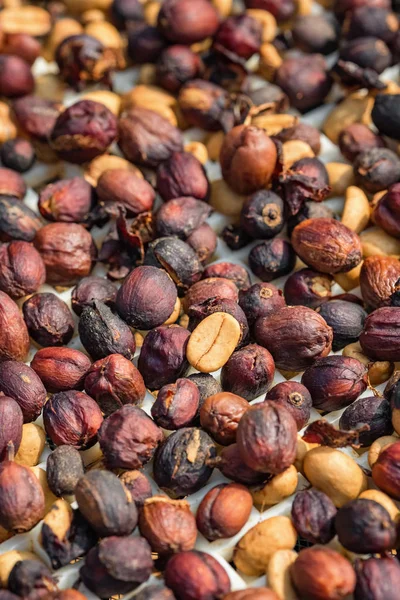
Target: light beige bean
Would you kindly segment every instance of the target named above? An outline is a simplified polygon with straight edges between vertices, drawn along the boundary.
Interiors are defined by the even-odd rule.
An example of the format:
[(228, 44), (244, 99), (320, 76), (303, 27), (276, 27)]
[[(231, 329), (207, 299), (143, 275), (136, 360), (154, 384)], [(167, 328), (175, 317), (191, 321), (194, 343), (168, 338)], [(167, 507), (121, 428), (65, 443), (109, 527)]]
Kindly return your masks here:
[(204, 166), (208, 160), (208, 152), (206, 146), (202, 143), (197, 141), (193, 141), (186, 144), (184, 148), (185, 152), (188, 152), (195, 156)]
[(254, 504), (258, 505), (262, 510), (272, 505), (276, 505), (277, 504), (294, 493), (296, 489), (298, 481), (297, 471), (294, 465), (292, 465), (281, 473), (275, 476), (263, 487), (250, 490), (253, 498)]
[(341, 220), (343, 224), (356, 233), (362, 232), (368, 225), (370, 217), (370, 205), (367, 197), (363, 190), (355, 186), (350, 186), (345, 193), (345, 202)]
[(378, 227), (372, 227), (360, 233), (360, 238), (364, 257), (379, 255), (387, 255), (400, 256), (400, 240), (395, 239)]
[(46, 440), (46, 436), (43, 428), (33, 423), (27, 423), (23, 425), (21, 443), (15, 457), (15, 461), (16, 463), (30, 467), (35, 466), (39, 463), (40, 457), (44, 449)]
[(335, 505), (338, 509), (348, 502), (358, 497), (361, 493), (367, 489), (367, 478), (361, 468), (350, 456), (336, 449), (322, 446), (311, 450), (305, 456), (303, 465), (305, 475), (308, 480), (313, 486), (327, 494)]
[(29, 5), (15, 8), (5, 8), (0, 13), (0, 27), (3, 32), (8, 34), (17, 33), (21, 33), (36, 36), (44, 36), (49, 33), (52, 25), (49, 12), (40, 7)]
[(232, 316), (226, 313), (221, 312), (217, 312), (203, 319), (192, 333), (187, 346), (187, 358), (189, 362), (193, 367), (202, 372), (209, 373), (217, 370), (225, 364), (233, 352), (240, 338), (241, 333), (238, 321)]
[(223, 179), (219, 180), (216, 180), (211, 183), (211, 188), (210, 203), (214, 209), (224, 215), (234, 217), (240, 215), (246, 196), (238, 194), (231, 189)]
[(277, 595), (282, 600), (297, 600), (298, 598), (291, 582), (290, 567), (295, 561), (298, 555), (296, 551), (292, 550), (277, 550), (272, 556), (268, 564), (267, 571), (267, 584)]
[(348, 187), (354, 184), (354, 174), (352, 165), (346, 164), (344, 163), (332, 162), (325, 165), (328, 172), (329, 182), (331, 189), (330, 196), (343, 196), (345, 193)]
[(293, 549), (297, 541), (297, 533), (293, 526), (290, 518), (285, 516), (276, 516), (259, 523), (247, 532), (239, 542), (235, 551), (233, 560), (236, 567), (246, 575), (253, 576), (260, 576), (266, 572), (270, 559), (277, 550), (286, 549)]

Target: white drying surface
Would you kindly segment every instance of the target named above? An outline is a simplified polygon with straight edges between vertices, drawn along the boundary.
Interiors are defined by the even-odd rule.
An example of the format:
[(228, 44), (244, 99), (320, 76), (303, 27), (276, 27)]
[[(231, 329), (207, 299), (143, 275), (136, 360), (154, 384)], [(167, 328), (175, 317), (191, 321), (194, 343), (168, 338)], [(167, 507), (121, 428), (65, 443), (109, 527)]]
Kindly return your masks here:
[[(231, 580), (232, 590), (237, 590), (249, 587), (258, 587), (266, 585), (266, 577), (254, 578), (235, 571), (229, 564), (236, 544), (246, 531), (259, 522), (277, 515), (289, 515), (294, 495), (279, 504), (261, 513), (253, 507), (249, 520), (239, 534), (231, 538), (210, 543), (199, 533), (195, 548), (213, 555), (225, 568)], [(25, 534), (15, 536), (0, 545), (0, 554), (13, 549), (34, 551), (45, 562), (50, 566), (49, 560), (39, 543), (41, 522), (33, 530)], [(239, 251), (233, 252), (219, 239), (213, 262), (228, 261), (240, 264), (248, 269), (247, 258), (251, 245)], [(40, 164), (35, 166), (25, 177), (27, 184), (36, 187), (40, 182), (50, 178), (48, 173), (56, 173), (59, 167)], [(78, 579), (80, 563), (62, 568), (54, 573), (62, 589), (72, 587)], [(216, 468), (208, 483), (203, 489), (187, 498), (194, 513), (206, 492), (218, 483), (229, 482)], [(323, 162), (345, 162), (337, 148), (327, 137), (322, 134), (322, 148), (320, 156)], [(332, 108), (332, 104), (323, 106), (307, 114), (302, 120), (320, 128), (326, 116)], [(125, 92), (131, 88), (136, 76), (136, 70), (130, 70), (116, 77), (117, 92)], [(207, 221), (219, 233), (230, 220), (215, 212)], [(45, 285), (40, 288), (40, 292), (53, 292), (70, 305), (71, 290), (59, 293), (49, 285)], [(207, 163), (207, 171), (211, 181), (221, 178), (219, 165), (215, 163)], [(30, 187), (24, 202), (37, 212), (37, 193)], [(49, 65), (40, 58), (34, 66), (37, 75), (54, 70), (54, 65)], [(352, 448), (342, 450), (351, 456), (362, 466), (367, 466), (367, 454), (359, 456)], [(205, 132), (193, 129), (184, 133), (186, 141), (201, 140)], [(325, 202), (339, 215), (343, 206), (343, 198), (334, 198)], [(98, 245), (106, 234), (108, 227), (101, 229), (94, 228), (92, 232)], [(65, 176), (70, 177), (83, 172), (73, 165), (65, 165)], [(142, 408), (149, 414), (154, 398), (148, 391)], [(332, 423), (337, 423), (343, 411), (335, 411), (324, 417)], [(90, 600), (96, 600), (97, 597), (81, 584), (78, 589)], [(150, 462), (144, 470), (150, 477), (155, 492), (160, 491), (152, 478), (152, 466)], [(398, 79), (398, 68), (388, 70), (385, 74), (386, 79)], [(68, 345), (84, 351), (76, 332), (75, 336)], [(299, 473), (297, 490), (305, 489), (309, 483)], [(124, 596), (126, 600), (134, 597), (139, 590), (155, 580), (152, 578), (139, 588)], [(71, 92), (65, 99), (67, 105), (75, 102), (80, 96)], [(41, 458), (40, 467), (44, 469), (50, 449), (46, 448)], [(92, 274), (105, 275), (105, 270), (102, 265), (97, 265)], [(273, 385), (286, 380), (277, 370)], [(286, 278), (280, 278), (272, 282), (278, 287), (282, 289)], [(333, 288), (333, 296), (345, 291), (336, 283)], [(313, 409), (310, 422), (319, 418), (319, 414)], [(28, 365), (36, 350), (32, 345)], [(250, 403), (253, 404), (263, 400), (262, 396)], [(371, 391), (367, 390), (362, 396), (371, 396)], [(259, 281), (251, 274), (252, 283)], [(351, 291), (360, 295), (359, 289)], [(297, 376), (293, 381), (299, 381), (301, 377)], [(378, 387), (379, 392), (383, 390), (383, 385)], [(213, 374), (218, 380), (219, 372)], [(42, 424), (40, 417), (37, 424)], [(94, 453), (95, 449), (86, 452)], [(321, 10), (317, 5), (316, 10)]]

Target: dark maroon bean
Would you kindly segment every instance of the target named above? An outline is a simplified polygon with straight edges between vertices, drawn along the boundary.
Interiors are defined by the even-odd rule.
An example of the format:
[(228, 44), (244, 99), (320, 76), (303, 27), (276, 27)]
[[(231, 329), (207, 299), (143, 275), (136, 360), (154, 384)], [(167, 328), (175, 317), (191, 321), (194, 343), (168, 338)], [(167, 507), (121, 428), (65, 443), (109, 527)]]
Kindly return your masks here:
[(277, 288), (272, 284), (265, 282), (261, 283), (256, 283), (247, 289), (239, 291), (239, 304), (246, 315), (249, 324), (253, 325), (258, 318), (266, 316), (269, 314), (286, 305), (286, 304), (282, 291)]
[(23, 314), (29, 333), (33, 340), (41, 346), (61, 346), (67, 344), (72, 338), (74, 331), (75, 325), (73, 317), (66, 303), (52, 293), (40, 293), (32, 296), (23, 303)]
[(339, 428), (346, 430), (356, 430), (365, 424), (369, 426), (368, 430), (359, 432), (359, 443), (361, 447), (369, 447), (376, 439), (393, 434), (393, 427), (391, 419), (391, 411), (389, 402), (384, 398), (374, 396), (360, 398), (347, 407), (340, 417)]
[(305, 386), (300, 383), (292, 381), (286, 381), (276, 384), (266, 395), (265, 400), (276, 402), (285, 407), (292, 415), (296, 422), (297, 428), (300, 431), (308, 422), (310, 417), (312, 405), (312, 400), (311, 395)]
[(273, 381), (275, 370), (275, 365), (271, 354), (264, 348), (256, 344), (252, 344), (234, 352), (222, 369), (221, 374), (221, 382), (223, 389), (244, 398), (249, 401), (253, 400), (267, 391)]
[(330, 498), (324, 493), (318, 490), (311, 489), (297, 493), (294, 500), (291, 511), (292, 522), (296, 530), (300, 537), (314, 544), (326, 544), (334, 538), (335, 534), (335, 519), (337, 510)]
[(186, 347), (191, 333), (182, 327), (175, 325), (170, 326), (162, 326), (152, 330), (148, 334), (145, 338), (138, 361), (138, 367), (147, 387), (151, 389), (159, 389), (164, 385), (175, 382), (177, 378), (184, 376), (189, 366), (186, 356)]
[(177, 292), (174, 283), (166, 272), (153, 266), (142, 266), (133, 270), (124, 281), (118, 292), (116, 302), (117, 311), (120, 315), (130, 326), (142, 329), (151, 329), (160, 325), (167, 320), (173, 311), (177, 297)]

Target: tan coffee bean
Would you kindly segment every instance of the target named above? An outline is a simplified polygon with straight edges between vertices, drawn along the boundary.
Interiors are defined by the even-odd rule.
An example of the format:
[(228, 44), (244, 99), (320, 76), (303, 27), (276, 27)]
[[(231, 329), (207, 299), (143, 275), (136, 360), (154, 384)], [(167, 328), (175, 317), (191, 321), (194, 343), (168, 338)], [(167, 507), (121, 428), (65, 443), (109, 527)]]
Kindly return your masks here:
[(295, 162), (304, 158), (313, 158), (315, 155), (313, 151), (310, 146), (306, 142), (299, 140), (291, 140), (282, 144), (283, 158), (284, 169), (289, 169)]
[(39, 463), (40, 457), (44, 449), (46, 441), (46, 435), (43, 428), (34, 423), (27, 423), (23, 425), (22, 438), (21, 443), (15, 457), (15, 462), (30, 467), (35, 466)]
[(277, 550), (271, 557), (267, 569), (267, 581), (268, 585), (277, 595), (282, 600), (297, 600), (297, 595), (292, 585), (290, 573), (290, 568), (297, 558), (298, 555), (296, 551), (288, 549), (283, 549), (281, 550)]
[(202, 143), (197, 141), (192, 141), (185, 145), (184, 150), (192, 154), (204, 165), (208, 160), (208, 154), (206, 146)]
[(0, 27), (3, 32), (8, 34), (17, 33), (21, 33), (36, 36), (44, 36), (49, 33), (52, 25), (50, 14), (42, 8), (30, 5), (16, 8), (6, 8), (0, 12)]
[(345, 195), (345, 202), (341, 222), (354, 232), (359, 233), (365, 229), (368, 224), (370, 217), (370, 205), (367, 197), (363, 190), (354, 185), (347, 188)]
[(217, 312), (203, 319), (190, 336), (187, 348), (187, 358), (189, 362), (193, 367), (202, 372), (209, 373), (217, 370), (225, 364), (233, 352), (240, 338), (241, 333), (238, 321), (232, 316), (226, 313), (221, 312)]
[(347, 164), (343, 163), (332, 162), (325, 165), (328, 172), (329, 182), (331, 189), (330, 196), (343, 196), (345, 193), (348, 187), (354, 184), (354, 174), (352, 165)]
[(391, 236), (378, 227), (371, 227), (361, 233), (360, 236), (364, 257), (379, 255), (400, 256), (400, 241)]
[(274, 79), (276, 71), (281, 65), (283, 61), (279, 53), (274, 46), (270, 43), (265, 43), (261, 45), (260, 52), (260, 58), (259, 71), (260, 75), (269, 81), (271, 81)]
[(216, 211), (228, 216), (236, 217), (240, 215), (246, 196), (238, 194), (231, 189), (223, 179), (219, 180), (216, 180), (211, 183), (211, 192), (210, 203)]
[(340, 132), (353, 123), (361, 122), (368, 125), (370, 121), (370, 112), (374, 104), (374, 99), (361, 92), (356, 92), (351, 94), (340, 103), (330, 112), (323, 125), (323, 131), (333, 143), (337, 143)]
[(85, 94), (82, 98), (94, 101), (102, 104), (108, 108), (114, 115), (118, 116), (120, 111), (121, 101), (120, 97), (116, 94), (110, 91), (104, 90), (94, 90)]
[(264, 130), (270, 136), (276, 135), (284, 129), (293, 127), (299, 122), (297, 117), (289, 114), (271, 114), (267, 113), (265, 114), (260, 114), (252, 118), (252, 124)]
[(0, 102), (0, 144), (1, 144), (8, 140), (16, 137), (17, 133), (17, 129), (15, 125), (12, 120), (9, 106), (3, 102)]

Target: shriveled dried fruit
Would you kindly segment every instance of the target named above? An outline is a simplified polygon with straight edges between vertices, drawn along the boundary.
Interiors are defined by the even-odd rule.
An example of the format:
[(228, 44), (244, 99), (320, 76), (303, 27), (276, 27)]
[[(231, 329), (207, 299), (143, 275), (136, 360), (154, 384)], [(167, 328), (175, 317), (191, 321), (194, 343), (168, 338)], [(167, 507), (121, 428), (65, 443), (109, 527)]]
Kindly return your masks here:
[(164, 385), (170, 383), (174, 383), (178, 377), (182, 377), (188, 369), (189, 365), (186, 355), (186, 350), (190, 333), (185, 328), (176, 325), (158, 327), (149, 332), (144, 341), (138, 361), (138, 368), (144, 380), (146, 387), (152, 389), (159, 389)]
[(83, 34), (72, 35), (61, 41), (56, 50), (55, 59), (58, 65), (62, 79), (78, 91), (82, 90), (87, 84), (94, 83), (108, 82), (110, 74), (117, 66), (116, 56), (110, 48), (106, 48), (100, 41), (91, 35)]
[(5, 293), (0, 290), (0, 362), (10, 360), (22, 361), (26, 360), (29, 349), (29, 336), (27, 328), (20, 312), (14, 301)]
[(36, 353), (31, 363), (31, 367), (40, 378), (47, 390), (52, 393), (67, 390), (82, 389), (84, 384), (84, 379), (91, 365), (91, 361), (84, 353), (69, 347), (47, 347), (40, 350)]
[(380, 227), (390, 235), (399, 238), (400, 236), (399, 222), (398, 215), (399, 215), (400, 185), (396, 183), (390, 187), (389, 190), (381, 197), (377, 203), (374, 203), (373, 210), (371, 217), (374, 223)]
[(104, 422), (99, 431), (99, 442), (108, 468), (139, 469), (152, 458), (157, 447), (163, 438), (162, 432), (142, 409), (128, 404), (111, 414)]
[(173, 152), (169, 158), (158, 167), (157, 174), (157, 189), (164, 201), (166, 201), (181, 197), (193, 197), (200, 200), (208, 200), (209, 192), (209, 182), (204, 168), (198, 160), (191, 154), (187, 152)]
[(44, 518), (40, 533), (39, 539), (40, 545), (49, 558), (53, 569), (58, 569), (85, 555), (98, 541), (98, 536), (89, 523), (78, 509), (72, 509), (70, 505), (66, 500), (58, 499), (52, 505), (49, 511)]
[[(45, 500), (41, 485), (32, 471), (27, 467), (18, 464), (9, 459), (0, 463), (0, 525), (8, 531), (19, 533), (31, 530), (44, 515), (45, 507)], [(10, 458), (12, 458), (12, 450), (10, 450)]]
[[(167, 320), (173, 311), (177, 296), (176, 288), (172, 280), (165, 271), (153, 266), (142, 266), (133, 270), (124, 281), (117, 295), (116, 306), (119, 314), (130, 326), (142, 329), (151, 329), (160, 325)], [(156, 297), (158, 300), (155, 306), (152, 301)]]
[[(353, 592), (356, 584), (356, 575), (350, 562), (337, 552), (329, 548), (316, 547), (303, 549), (295, 562), (291, 567), (291, 576), (295, 587), (300, 596), (309, 600), (338, 600)], [(322, 571), (325, 575), (322, 580), (319, 576)]]
[[(6, 396), (13, 398), (19, 405), (22, 411), (25, 423), (31, 422), (37, 419), (41, 412), (46, 399), (46, 391), (40, 379), (33, 369), (19, 361), (15, 360), (5, 360), (0, 363), (0, 391)], [(19, 360), (25, 359), (21, 356)]]
[(17, 299), (34, 292), (45, 282), (46, 275), (45, 270), (45, 266), (41, 257), (37, 250), (29, 243), (22, 241), (14, 241), (0, 246), (0, 289), (13, 298)]
[(372, 477), (375, 484), (382, 490), (390, 496), (396, 499), (400, 499), (400, 482), (397, 471), (397, 464), (400, 451), (400, 443), (396, 442), (383, 449), (373, 466), (372, 473)]
[(38, 598), (45, 597), (53, 592), (57, 591), (57, 583), (48, 567), (43, 564), (40, 560), (34, 560), (26, 559), (16, 563), (9, 574), (8, 583), (8, 589), (13, 592), (25, 598)]
[(74, 493), (77, 482), (84, 474), (84, 467), (81, 455), (77, 449), (72, 446), (66, 445), (60, 445), (47, 458), (46, 474), (49, 487), (56, 496), (70, 495)]
[(266, 401), (261, 404), (253, 406), (246, 411), (239, 423), (237, 434), (237, 441), (240, 454), (243, 460), (248, 466), (256, 471), (275, 474), (282, 472), (294, 462), (296, 453), (297, 435), (297, 427), (294, 419), (287, 409), (273, 402)]
[(144, 398), (146, 390), (142, 376), (132, 362), (120, 354), (111, 354), (107, 357), (95, 362), (88, 371), (85, 378), (85, 389), (86, 393), (97, 401), (103, 413), (107, 416), (125, 404), (141, 404)]
[(182, 552), (171, 558), (167, 564), (165, 572), (165, 582), (181, 600), (191, 600), (194, 596), (199, 600), (206, 600), (209, 598), (220, 598), (230, 591), (230, 580), (225, 570), (220, 564), (212, 555), (198, 551), (191, 551), (189, 552)]
[(163, 443), (158, 450), (155, 457), (153, 469), (154, 477), (158, 485), (174, 497), (182, 497), (195, 492), (205, 485), (212, 473), (211, 460), (216, 456), (216, 448), (210, 437), (202, 430), (195, 428), (183, 428), (170, 435)]
[(95, 259), (97, 251), (92, 236), (82, 225), (73, 223), (51, 223), (41, 228), (37, 233), (34, 241), (34, 245), (41, 255), (46, 267), (46, 282), (61, 285), (70, 285), (80, 278), (89, 275)]
[(218, 27), (219, 21), (218, 14), (215, 8), (204, 0), (196, 0), (192, 2), (189, 0), (167, 0), (160, 11), (158, 17), (158, 26), (167, 39), (172, 42), (185, 44), (189, 45), (200, 41), (209, 36), (213, 36)]
[(159, 391), (156, 400), (151, 409), (151, 414), (156, 423), (161, 427), (168, 430), (174, 430), (191, 425), (195, 417), (198, 412), (200, 395), (196, 384), (188, 379), (177, 379), (175, 383), (163, 386)]
[(264, 348), (256, 344), (250, 344), (234, 352), (222, 369), (221, 374), (221, 382), (223, 389), (238, 395), (249, 401), (253, 400), (266, 392), (272, 383), (275, 371), (275, 365), (271, 354)]
[(75, 494), (79, 509), (97, 533), (103, 537), (113, 535), (129, 535), (137, 525), (138, 517), (138, 512), (135, 504), (132, 500), (129, 492), (117, 477), (109, 471), (93, 470), (80, 478), (75, 489)]
[(0, 420), (2, 424), (0, 435), (0, 460), (6, 458), (9, 445), (12, 444), (15, 452), (17, 452), (22, 439), (23, 427), (23, 415), (21, 409), (16, 401), (9, 397), (2, 395), (0, 398)]
[(142, 507), (146, 499), (150, 498), (153, 494), (153, 492), (149, 478), (141, 471), (137, 470), (132, 470), (130, 471), (124, 471), (120, 478), (123, 483), (130, 493), (133, 500), (138, 508)]
[(97, 183), (96, 191), (100, 200), (104, 202), (106, 209), (112, 214), (122, 207), (126, 209), (128, 216), (134, 216), (152, 209), (155, 198), (155, 192), (149, 183), (132, 172), (126, 169), (113, 169), (111, 170), (106, 170), (100, 177)]
[(316, 308), (330, 299), (333, 280), (329, 275), (317, 272), (310, 269), (300, 269), (289, 276), (285, 283), (284, 290), (285, 301), (290, 305), (300, 305), (307, 306), (311, 308)]
[(368, 383), (367, 374), (367, 368), (361, 362), (354, 358), (339, 356), (329, 356), (319, 360), (304, 372), (301, 382), (310, 391), (313, 401), (313, 406), (319, 410), (328, 411), (338, 410), (347, 406), (357, 399), (359, 395), (365, 391)]
[(86, 558), (85, 563), (80, 570), (80, 575), (84, 583), (93, 593), (102, 598), (108, 598), (112, 596), (127, 593), (145, 581), (150, 577), (153, 566), (150, 545), (141, 537), (123, 537), (111, 536), (102, 540), (99, 545), (91, 549)]
[(295, 497), (292, 507), (291, 513), (293, 524), (300, 537), (314, 544), (326, 544), (335, 536), (335, 519), (337, 510), (332, 501), (327, 495), (320, 491), (311, 489), (300, 492)]
[(363, 498), (351, 501), (339, 510), (335, 519), (335, 528), (340, 542), (345, 548), (358, 554), (379, 553), (392, 549), (396, 542), (396, 526), (394, 521), (390, 517), (389, 513), (382, 505), (375, 501)]
[(256, 341), (270, 351), (278, 368), (290, 371), (301, 371), (311, 365), (318, 359), (327, 356), (331, 349), (333, 334), (332, 330), (318, 314), (309, 308), (300, 306), (284, 307), (276, 312), (265, 317), (260, 317), (256, 322), (254, 328), (254, 334)]
[(73, 311), (79, 316), (85, 306), (90, 306), (94, 300), (99, 300), (111, 308), (114, 308), (117, 292), (117, 288), (112, 282), (105, 278), (94, 276), (91, 276), (82, 278), (72, 291), (71, 303)]
[(265, 400), (267, 400), (275, 402), (286, 408), (291, 413), (295, 420), (297, 425), (297, 429), (300, 430), (306, 425), (310, 417), (312, 405), (312, 400), (311, 395), (305, 386), (300, 383), (293, 381), (289, 381), (279, 383), (272, 387), (266, 395)]
[(363, 307), (354, 302), (350, 302), (345, 300), (336, 299), (329, 302), (324, 303), (316, 310), (333, 330), (333, 339), (332, 348), (334, 352), (343, 348), (350, 343), (357, 341), (363, 329), (367, 314)]
[(201, 425), (213, 438), (218, 443), (224, 446), (235, 442), (237, 429), (240, 420), (244, 413), (248, 410), (249, 406), (248, 402), (239, 396), (228, 392), (221, 392), (211, 395), (206, 398), (202, 404), (200, 411), (200, 419)]
[(263, 281), (268, 282), (272, 281), (291, 272), (295, 266), (296, 258), (295, 252), (291, 244), (285, 240), (280, 238), (277, 238), (261, 243), (253, 247), (249, 254), (249, 265), (253, 273)]
[(88, 220), (89, 214), (95, 203), (95, 195), (92, 186), (84, 179), (80, 177), (76, 177), (71, 179), (62, 180), (47, 185), (40, 193), (38, 206), (40, 212), (44, 218), (50, 221), (57, 221), (83, 223)]
[(95, 300), (92, 306), (86, 306), (81, 313), (78, 328), (81, 341), (85, 349), (93, 359), (98, 360), (112, 354), (121, 354), (131, 360), (135, 354), (136, 346), (134, 337), (129, 327), (118, 315), (114, 314), (109, 307), (99, 301)]
[(183, 500), (173, 500), (165, 496), (154, 496), (145, 501), (140, 513), (139, 526), (140, 532), (148, 541), (153, 551), (161, 555), (168, 555), (174, 553), (191, 550), (194, 546), (197, 535), (196, 521), (194, 516), (187, 501)]
[(252, 126), (238, 126), (230, 131), (225, 138), (221, 149), (220, 160), (223, 177), (233, 190), (241, 194), (249, 194), (267, 185), (271, 179), (277, 160), (277, 150), (272, 140), (267, 136), (263, 130)]
[(153, 111), (139, 106), (131, 109), (122, 115), (119, 121), (119, 145), (125, 157), (133, 163), (154, 168), (171, 156), (173, 152), (180, 152), (183, 148), (183, 142), (181, 132), (160, 115)]
[(361, 447), (369, 447), (377, 439), (383, 436), (392, 434), (393, 428), (389, 401), (376, 395), (371, 397), (363, 397), (358, 399), (345, 409), (340, 418), (339, 427), (346, 430), (357, 430), (364, 425), (368, 425), (368, 430), (359, 432), (359, 443)]
[(91, 100), (82, 100), (67, 108), (57, 119), (51, 134), (51, 146), (64, 161), (80, 164), (91, 160), (105, 152), (117, 136), (117, 119), (106, 106)]
[(39, 293), (32, 296), (25, 301), (22, 308), (25, 322), (28, 328), (29, 334), (36, 343), (42, 346), (61, 346), (67, 344), (73, 336), (75, 325), (73, 317), (66, 303), (53, 293)]
[(397, 361), (400, 357), (400, 352), (399, 339), (397, 332), (400, 322), (400, 309), (396, 307), (384, 307), (376, 310), (369, 315), (365, 322), (364, 329), (359, 339), (362, 348), (366, 355), (372, 359), (381, 360)]
[(383, 597), (388, 600), (396, 600), (397, 591), (400, 580), (400, 569), (397, 560), (389, 556), (380, 558), (371, 557), (365, 560), (357, 560), (355, 564), (355, 568), (357, 576), (357, 583), (354, 592), (354, 596), (355, 600), (378, 600)]
[(30, 242), (34, 240), (36, 234), (40, 229), (42, 224), (36, 213), (18, 199), (7, 195), (2, 195), (0, 198), (0, 241), (5, 242), (15, 239)]
[(95, 401), (84, 393), (73, 390), (56, 393), (46, 402), (43, 413), (44, 426), (47, 434), (55, 445), (70, 445), (80, 450), (89, 448), (95, 444), (97, 440), (97, 433), (103, 421), (103, 417), (99, 408)]
[(341, 273), (349, 271), (358, 265), (361, 261), (362, 253), (360, 240), (356, 234), (336, 220), (323, 218), (305, 220), (294, 228), (291, 240), (294, 248), (301, 259), (313, 268), (324, 273)]

